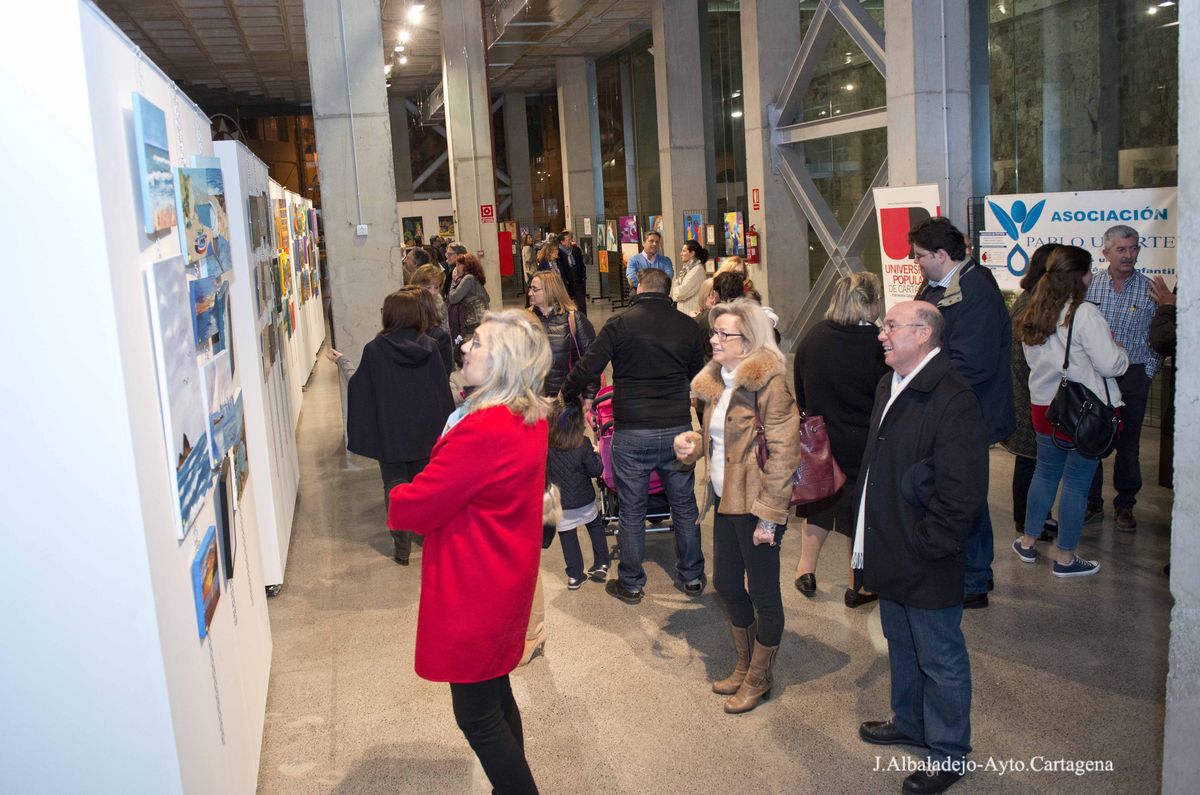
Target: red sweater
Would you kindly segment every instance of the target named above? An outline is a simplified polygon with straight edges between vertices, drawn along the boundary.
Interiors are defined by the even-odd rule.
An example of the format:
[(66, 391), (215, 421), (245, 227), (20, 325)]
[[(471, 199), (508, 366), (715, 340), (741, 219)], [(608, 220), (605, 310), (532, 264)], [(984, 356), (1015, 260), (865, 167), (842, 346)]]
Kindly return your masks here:
[(541, 521), (547, 451), (547, 421), (529, 425), (506, 408), (497, 406), (470, 413), (435, 443), (428, 466), (410, 483), (396, 486), (390, 494), (388, 527), (423, 533), (421, 588), (415, 658), (415, 672), (426, 680), (472, 684), (504, 675), (514, 669), (522, 654), (540, 559), (542, 534)]

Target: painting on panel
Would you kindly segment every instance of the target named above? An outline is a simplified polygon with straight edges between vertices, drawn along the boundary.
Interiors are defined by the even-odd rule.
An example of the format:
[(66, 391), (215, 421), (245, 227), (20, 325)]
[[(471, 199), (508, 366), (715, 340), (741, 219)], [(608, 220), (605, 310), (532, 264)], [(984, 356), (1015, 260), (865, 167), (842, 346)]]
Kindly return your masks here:
[(187, 257), (189, 271), (196, 275), (213, 276), (225, 272), (232, 266), (231, 250), (228, 240), (228, 224), (223, 183), (220, 169), (206, 168), (179, 168), (176, 174), (176, 200), (181, 232), (181, 244)]
[(306, 234), (307, 219), (307, 215), (301, 203), (295, 201), (292, 205), (291, 217), (292, 219), (292, 230), (295, 237), (300, 238)]
[(240, 392), (237, 401), (237, 413), (241, 415), (242, 419), (236, 442), (233, 447), (234, 479), (236, 486), (235, 501), (240, 504), (241, 496), (244, 492), (249, 473), (248, 466), (248, 455), (247, 451), (244, 412), (241, 405), (242, 401)]
[(598, 264), (599, 272), (604, 273), (609, 273), (609, 253), (605, 248), (598, 251)]
[(220, 597), (220, 584), (218, 574), (218, 559), (216, 527), (210, 525), (201, 543), (192, 566), (192, 576), (199, 636), (202, 641), (207, 635)]
[(583, 220), (583, 235), (587, 236), (591, 236), (593, 233), (593, 222), (591, 216), (585, 216)]
[(261, 358), (263, 377), (264, 381), (269, 378), (270, 369), (273, 362), (273, 357), (270, 348), (270, 332), (273, 326), (269, 324), (262, 328), (260, 334), (260, 340)]
[(703, 243), (703, 219), (701, 214), (697, 213), (685, 213), (683, 217), (685, 232), (685, 240), (694, 240)]
[(196, 351), (204, 351), (211, 343), (212, 353), (220, 353), (228, 348), (228, 339), (229, 287), (218, 277), (194, 279), (190, 281), (190, 301), (192, 309), (192, 322)]
[(447, 216), (438, 216), (438, 233), (444, 240), (449, 241), (454, 240), (455, 234), (455, 225), (453, 215)]
[(196, 517), (211, 484), (205, 404), (197, 363), (188, 283), (183, 269), (184, 257), (175, 257), (155, 263), (147, 272), (146, 278), (158, 377), (158, 390), (167, 455), (174, 487), (178, 538), (183, 538)]
[(743, 228), (743, 217), (741, 212), (729, 212), (724, 215), (725, 251), (726, 255), (741, 255), (745, 254)]
[(289, 319), (288, 332), (289, 339), (291, 337), (296, 326), (296, 320), (295, 315), (296, 311), (295, 302), (289, 299), (288, 306), (288, 315)]
[(403, 240), (405, 246), (411, 246), (416, 245), (418, 240), (423, 241), (423, 222), (421, 217), (406, 217), (402, 219)]
[(663, 234), (664, 228), (663, 216), (659, 215), (650, 215), (648, 218), (648, 229), (658, 232), (660, 235)]
[(140, 175), (144, 229), (149, 236), (175, 227), (177, 223), (174, 178), (170, 162), (165, 112), (136, 92), (133, 96), (133, 111), (137, 156)]
[(268, 217), (268, 206), (267, 197), (261, 194), (249, 196), (249, 208), (251, 243), (253, 248), (257, 248), (262, 245), (269, 245), (270, 227)]
[(317, 210), (311, 207), (308, 211), (309, 232), (314, 244), (319, 241), (318, 220)]
[(231, 354), (227, 351), (213, 357), (201, 366), (201, 374), (210, 445), (209, 453), (214, 467), (229, 449), (230, 435), (228, 430), (233, 421), (235, 413), (235, 405), (232, 385)]
[(705, 226), (706, 232), (706, 246), (714, 246), (716, 242), (715, 224), (709, 224)]
[(620, 243), (639, 242), (638, 225), (636, 216), (619, 216), (620, 236)]
[(215, 505), (217, 538), (220, 544), (220, 554), (223, 564), (224, 577), (228, 581), (233, 575), (236, 540), (234, 530), (234, 496), (231, 469), (228, 459), (224, 459), (217, 476)]

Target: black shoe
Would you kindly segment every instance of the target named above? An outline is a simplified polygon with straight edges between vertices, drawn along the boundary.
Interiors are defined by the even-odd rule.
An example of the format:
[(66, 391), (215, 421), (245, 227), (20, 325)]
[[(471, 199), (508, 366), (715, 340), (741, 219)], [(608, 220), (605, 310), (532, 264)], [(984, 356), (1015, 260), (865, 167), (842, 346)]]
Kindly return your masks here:
[(981, 593), (969, 593), (964, 596), (963, 605), (963, 609), (980, 609), (989, 607), (989, 602), (987, 592)]
[(1047, 542), (1055, 540), (1058, 534), (1058, 522), (1052, 518), (1048, 518), (1043, 526), (1043, 529), (1039, 537), (1039, 541)]
[(639, 604), (644, 595), (644, 591), (639, 590), (635, 591), (625, 589), (616, 578), (607, 582), (605, 589), (608, 594), (628, 604), (633, 605)]
[(942, 770), (931, 772), (921, 770), (912, 774), (904, 780), (902, 791), (906, 793), (913, 793), (917, 795), (931, 795), (946, 791), (964, 775), (950, 770)]
[(394, 559), (399, 565), (404, 566), (408, 566), (410, 562), (409, 557), (402, 557), (398, 554), (394, 554)]
[(704, 590), (706, 583), (706, 579), (703, 575), (699, 578), (683, 583), (683, 589), (688, 595), (695, 596), (699, 596)]
[(606, 564), (592, 566), (587, 572), (588, 578), (595, 582), (604, 582), (607, 578), (608, 570), (609, 566)]
[(891, 721), (867, 721), (860, 724), (859, 731), (860, 738), (866, 742), (879, 745), (903, 744), (923, 748), (927, 747), (923, 741), (908, 736), (897, 729)]
[(814, 573), (807, 573), (799, 576), (795, 581), (795, 588), (807, 597), (812, 597), (816, 594), (817, 588), (816, 578)]
[(873, 594), (865, 594), (848, 588), (845, 592), (844, 597), (844, 602), (847, 608), (856, 608), (860, 606), (877, 600), (879, 595)]
[(987, 586), (987, 591), (990, 592), (994, 590), (994, 579), (989, 578)]

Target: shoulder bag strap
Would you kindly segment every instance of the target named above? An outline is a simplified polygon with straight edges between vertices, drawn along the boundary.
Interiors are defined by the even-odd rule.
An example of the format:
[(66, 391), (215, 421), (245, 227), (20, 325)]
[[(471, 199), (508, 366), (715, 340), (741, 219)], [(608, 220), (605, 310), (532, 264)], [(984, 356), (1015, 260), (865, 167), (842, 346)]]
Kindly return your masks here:
[(578, 342), (575, 316), (575, 312), (573, 310), (568, 312), (568, 322), (570, 335), (573, 343), (576, 355), (576, 361), (582, 360), (582, 353)]
[(1069, 367), (1069, 355), (1072, 338), (1075, 315), (1074, 311), (1069, 310), (1071, 315), (1068, 327), (1068, 333), (1064, 355), (1064, 360), (1062, 368), (1064, 372), (1064, 376)]

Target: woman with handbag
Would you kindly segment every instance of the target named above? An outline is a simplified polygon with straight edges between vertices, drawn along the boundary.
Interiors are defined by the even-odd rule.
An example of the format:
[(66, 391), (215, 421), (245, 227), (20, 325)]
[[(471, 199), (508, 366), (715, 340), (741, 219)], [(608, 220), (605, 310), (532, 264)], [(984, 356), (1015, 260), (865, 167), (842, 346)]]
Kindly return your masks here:
[[(529, 311), (546, 333), (551, 348), (552, 362), (544, 383), (543, 392), (548, 397), (556, 396), (572, 367), (581, 359), (595, 339), (594, 328), (585, 315), (577, 311), (560, 276), (552, 271), (539, 271), (530, 281), (528, 292), (530, 303)], [(594, 384), (584, 393), (584, 398), (590, 402), (598, 389), (598, 384)]]
[(425, 536), (414, 670), (422, 679), (449, 683), (455, 719), (478, 757), (495, 791), (506, 793), (537, 793), (524, 751), (522, 721), (508, 678), (522, 656), (539, 569), (548, 426), (548, 403), (541, 395), (542, 380), (550, 363), (549, 345), (523, 310), (490, 314), (464, 346), (463, 380), (475, 388), (465, 404), (451, 414), (423, 472), (390, 492), (389, 528), (410, 529)]
[(799, 416), (785, 376), (785, 359), (774, 340), (773, 329), (762, 307), (750, 300), (740, 299), (715, 306), (711, 313), (713, 359), (692, 381), (692, 393), (705, 403), (701, 435), (689, 430), (674, 439), (675, 454), (685, 464), (693, 464), (701, 457), (708, 456), (703, 517), (710, 505), (714, 507), (713, 562), (714, 589), (728, 617), (737, 658), (733, 673), (711, 685), (715, 693), (729, 696), (723, 709), (731, 715), (750, 711), (769, 695), (773, 683), (772, 670), (785, 623), (779, 581), (779, 546), (788, 516), (792, 475), (799, 461)]
[(462, 253), (455, 259), (454, 276), (448, 299), (450, 332), (453, 339), (461, 341), (469, 339), (483, 320), (485, 314), (490, 306), (490, 298), (484, 288), (486, 278), (478, 259), (472, 254)]
[(1115, 341), (1100, 309), (1084, 300), (1092, 276), (1090, 252), (1076, 246), (1061, 246), (1049, 255), (1046, 275), (1037, 283), (1028, 306), (1017, 322), (1018, 337), (1030, 368), (1029, 383), (1032, 423), (1036, 434), (1037, 462), (1029, 492), (1023, 536), (1012, 543), (1014, 551), (1024, 563), (1037, 563), (1036, 536), (1029, 532), (1038, 529), (1052, 506), (1061, 480), (1062, 490), (1059, 512), (1059, 528), (1053, 573), (1057, 578), (1091, 576), (1100, 570), (1099, 562), (1080, 558), (1075, 552), (1081, 534), (1089, 487), (1099, 461), (1072, 447), (1089, 440), (1078, 438), (1081, 427), (1065, 433), (1058, 413), (1060, 394), (1085, 387), (1100, 412), (1110, 412), (1123, 403), (1115, 378), (1126, 371), (1129, 361), (1126, 353)]
[[(864, 454), (877, 385), (888, 369), (877, 336), (882, 294), (880, 278), (872, 273), (853, 273), (839, 278), (823, 321), (812, 328), (798, 346), (794, 361), (794, 374), (797, 403), (802, 413), (823, 417), (833, 458), (847, 478), (843, 487), (832, 497), (797, 507), (796, 516), (803, 518), (801, 555), (795, 574), (795, 587), (809, 599), (817, 594), (816, 568), (821, 550), (831, 530), (853, 541), (857, 510), (856, 489), (861, 461)], [(847, 607), (855, 608), (878, 598), (857, 588), (849, 563), (853, 544), (847, 543), (848, 586), (843, 597)]]

